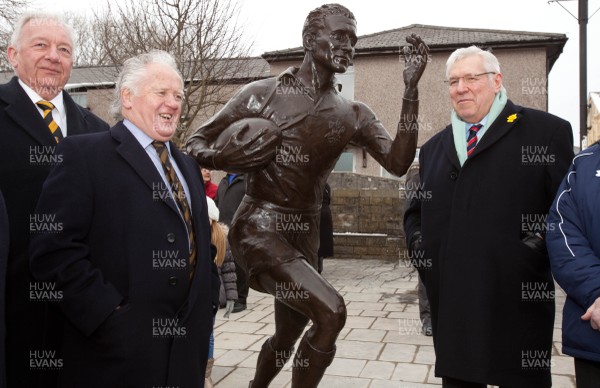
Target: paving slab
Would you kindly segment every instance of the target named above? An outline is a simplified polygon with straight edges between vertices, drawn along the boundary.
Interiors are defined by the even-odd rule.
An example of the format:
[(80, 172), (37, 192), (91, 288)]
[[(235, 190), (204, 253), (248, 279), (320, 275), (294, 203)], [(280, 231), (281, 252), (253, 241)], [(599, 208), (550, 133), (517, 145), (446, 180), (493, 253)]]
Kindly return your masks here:
[[(359, 260), (338, 258), (325, 260), (323, 276), (343, 295), (347, 308), (348, 316), (346, 325), (338, 337), (336, 358), (326, 372), (319, 386), (325, 388), (426, 388), (441, 387), (441, 380), (434, 375), (435, 356), (432, 338), (422, 335), (418, 311), (417, 288), (417, 277), (414, 270), (401, 263), (377, 260)], [(229, 315), (229, 319), (223, 318), (223, 310), (218, 312), (215, 327), (215, 365), (213, 369), (213, 380), (218, 388), (246, 388), (254, 375), (258, 355), (263, 343), (275, 331), (272, 296), (250, 290), (246, 311)], [(561, 314), (565, 298), (563, 291), (557, 288), (557, 302), (553, 348), (553, 388), (575, 388), (573, 359), (561, 353)], [(291, 388), (292, 362), (290, 360), (271, 384), (270, 388)]]

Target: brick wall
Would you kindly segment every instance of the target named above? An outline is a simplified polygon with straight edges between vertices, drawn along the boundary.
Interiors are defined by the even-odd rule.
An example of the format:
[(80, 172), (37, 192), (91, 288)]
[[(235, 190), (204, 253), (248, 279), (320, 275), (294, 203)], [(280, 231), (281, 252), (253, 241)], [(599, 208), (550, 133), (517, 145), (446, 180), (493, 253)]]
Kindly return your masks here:
[(371, 177), (349, 173), (332, 173), (328, 181), (332, 188), (332, 198), (331, 207), (334, 229), (334, 255), (338, 258), (373, 259), (398, 260), (405, 246), (402, 224), (403, 202), (401, 192), (402, 182), (396, 179)]

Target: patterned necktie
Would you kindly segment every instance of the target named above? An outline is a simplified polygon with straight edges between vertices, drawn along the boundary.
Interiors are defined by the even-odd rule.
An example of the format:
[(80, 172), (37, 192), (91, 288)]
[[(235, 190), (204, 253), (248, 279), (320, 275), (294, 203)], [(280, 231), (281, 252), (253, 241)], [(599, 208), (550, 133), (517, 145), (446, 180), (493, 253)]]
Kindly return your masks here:
[(44, 121), (48, 127), (52, 135), (57, 143), (63, 138), (62, 132), (57, 124), (53, 119), (52, 114), (52, 110), (54, 109), (54, 105), (50, 102), (44, 100), (40, 100), (35, 104), (43, 111), (43, 115)]
[(478, 125), (474, 125), (469, 128), (469, 135), (467, 139), (467, 157), (471, 156), (477, 144), (478, 140), (477, 134), (480, 129), (483, 126), (480, 124), (476, 124)]
[(178, 207), (185, 222), (188, 233), (189, 249), (189, 262), (191, 270), (190, 275), (190, 279), (193, 277), (196, 258), (196, 247), (195, 232), (193, 224), (192, 216), (183, 186), (176, 173), (169, 159), (169, 153), (164, 142), (154, 141), (151, 143), (156, 150), (160, 159), (163, 169), (172, 189), (173, 198)]

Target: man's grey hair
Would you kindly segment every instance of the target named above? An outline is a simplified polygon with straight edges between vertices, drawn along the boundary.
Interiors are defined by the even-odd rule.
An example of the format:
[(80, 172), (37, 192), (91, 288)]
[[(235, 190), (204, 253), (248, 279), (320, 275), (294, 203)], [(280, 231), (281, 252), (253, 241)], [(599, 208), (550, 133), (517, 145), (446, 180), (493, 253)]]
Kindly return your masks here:
[[(499, 61), (490, 51), (484, 50), (474, 45), (468, 47), (455, 50), (449, 57), (446, 63), (446, 79), (448, 79), (451, 68), (458, 61), (473, 56), (479, 56), (483, 59), (483, 63), (485, 72), (501, 73)], [(490, 80), (493, 76), (493, 74), (489, 74), (488, 77)], [(505, 91), (503, 84), (500, 90)]]
[(53, 25), (62, 27), (67, 33), (71, 41), (72, 49), (73, 49), (72, 56), (73, 58), (75, 56), (77, 35), (72, 26), (67, 23), (60, 14), (41, 10), (34, 11), (28, 11), (22, 14), (21, 15), (15, 24), (10, 41), (10, 45), (18, 49), (23, 27), (30, 22), (37, 22), (44, 25)]
[(148, 65), (157, 64), (162, 64), (170, 67), (178, 74), (183, 86), (183, 79), (173, 56), (167, 52), (160, 50), (153, 50), (151, 52), (140, 54), (125, 61), (116, 81), (114, 99), (110, 111), (114, 118), (117, 120), (123, 119), (122, 110), (121, 91), (126, 89), (131, 91), (135, 95), (137, 95), (144, 79)]

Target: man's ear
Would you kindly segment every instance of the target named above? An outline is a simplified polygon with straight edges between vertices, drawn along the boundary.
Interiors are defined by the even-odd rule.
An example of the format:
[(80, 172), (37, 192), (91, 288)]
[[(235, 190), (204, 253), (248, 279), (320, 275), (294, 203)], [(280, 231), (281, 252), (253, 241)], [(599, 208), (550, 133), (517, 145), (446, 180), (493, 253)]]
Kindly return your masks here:
[(16, 59), (16, 57), (18, 53), (17, 49), (11, 45), (12, 46), (9, 46), (7, 50), (7, 54), (8, 60), (12, 67), (15, 68), (17, 67), (18, 63), (18, 62)]
[(315, 42), (314, 35), (310, 34), (305, 34), (303, 37), (303, 46), (305, 50), (305, 51), (309, 51), (311, 52), (313, 51)]
[(130, 108), (132, 103), (131, 104), (131, 99), (133, 95), (132, 91), (130, 89), (124, 88), (120, 91), (121, 105), (125, 108)]
[(493, 81), (494, 89), (495, 93), (497, 93), (501, 90), (503, 77), (502, 73), (497, 73), (493, 75)]

